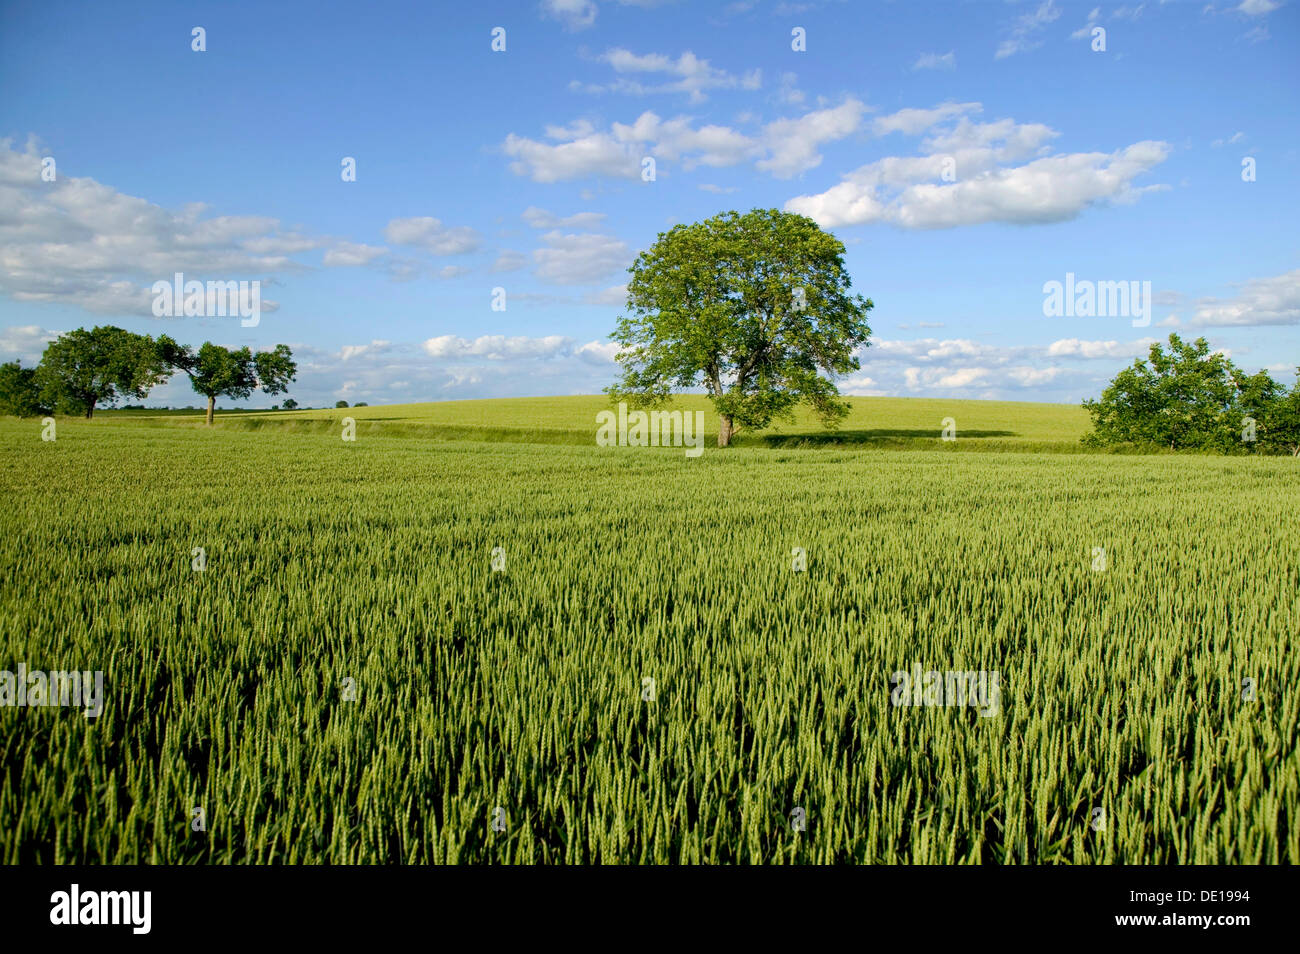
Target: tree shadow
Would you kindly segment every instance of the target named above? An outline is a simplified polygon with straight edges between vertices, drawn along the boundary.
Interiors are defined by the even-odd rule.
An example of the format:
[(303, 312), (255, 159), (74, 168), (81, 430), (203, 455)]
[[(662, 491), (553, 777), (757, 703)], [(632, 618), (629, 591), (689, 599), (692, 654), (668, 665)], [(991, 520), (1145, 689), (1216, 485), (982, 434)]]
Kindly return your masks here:
[[(933, 440), (938, 441), (941, 437), (941, 428), (910, 429), (883, 428), (881, 429), (830, 431), (826, 432), (799, 434), (773, 434), (745, 435), (748, 441), (771, 447), (869, 444), (889, 443), (901, 441)], [(1006, 430), (959, 429), (957, 433), (959, 439), (1015, 437), (1017, 432)]]

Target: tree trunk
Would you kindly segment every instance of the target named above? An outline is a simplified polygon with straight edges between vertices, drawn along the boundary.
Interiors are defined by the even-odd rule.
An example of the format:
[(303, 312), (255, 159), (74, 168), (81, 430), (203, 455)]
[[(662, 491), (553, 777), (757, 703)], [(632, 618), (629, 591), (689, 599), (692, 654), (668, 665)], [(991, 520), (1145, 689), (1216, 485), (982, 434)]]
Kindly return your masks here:
[(95, 405), (95, 400), (91, 399), (87, 405), (87, 409), (85, 415), (85, 419), (90, 419), (93, 417), (93, 413)]
[(206, 415), (206, 425), (209, 426), (213, 425), (214, 415), (215, 396), (209, 396), (208, 399)]
[(734, 432), (733, 419), (728, 415), (722, 414), (720, 417), (720, 427), (717, 444), (721, 448), (730, 446), (731, 439)]

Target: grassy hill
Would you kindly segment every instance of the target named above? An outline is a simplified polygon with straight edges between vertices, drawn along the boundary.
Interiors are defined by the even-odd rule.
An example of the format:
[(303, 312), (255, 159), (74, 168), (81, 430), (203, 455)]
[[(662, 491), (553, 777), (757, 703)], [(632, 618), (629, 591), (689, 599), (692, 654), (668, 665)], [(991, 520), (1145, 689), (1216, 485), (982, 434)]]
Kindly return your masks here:
[[(1037, 403), (860, 397), (850, 399), (852, 412), (837, 430), (828, 430), (808, 410), (800, 408), (793, 424), (781, 422), (760, 432), (741, 431), (734, 440), (738, 446), (857, 446), (917, 449), (1077, 451), (1089, 424), (1086, 412), (1079, 406)], [(596, 413), (614, 406), (606, 395), (496, 399), (371, 406), (358, 408), (275, 412), (218, 412), (217, 426), (251, 429), (274, 427), (306, 431), (336, 428), (343, 417), (354, 417), (359, 432), (442, 440), (467, 440), (582, 445), (594, 443)], [(132, 419), (155, 424), (202, 426), (203, 413), (137, 410), (97, 412), (96, 420)], [(703, 412), (708, 446), (716, 441), (718, 418), (707, 398), (695, 395), (678, 396), (669, 408)], [(958, 441), (945, 443), (939, 439), (944, 417), (956, 421)]]

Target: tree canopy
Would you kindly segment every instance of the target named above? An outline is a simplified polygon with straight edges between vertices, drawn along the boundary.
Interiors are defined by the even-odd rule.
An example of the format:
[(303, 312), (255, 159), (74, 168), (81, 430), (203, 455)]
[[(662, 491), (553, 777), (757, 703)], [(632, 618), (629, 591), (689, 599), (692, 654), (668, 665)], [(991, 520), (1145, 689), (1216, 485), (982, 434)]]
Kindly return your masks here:
[(860, 369), (855, 352), (869, 340), (866, 318), (873, 302), (853, 293), (843, 262), (844, 244), (806, 217), (776, 210), (755, 210), (743, 214), (728, 212), (694, 224), (674, 226), (638, 257), (629, 272), (627, 311), (610, 337), (621, 345), (622, 380), (607, 390), (612, 396), (651, 406), (664, 402), (674, 389), (704, 386), (721, 418), (718, 446), (727, 446), (737, 427), (763, 428), (776, 417), (789, 418), (798, 402), (809, 403), (828, 426), (834, 426), (848, 413), (832, 378)]
[(181, 346), (165, 335), (159, 339), (159, 352), (169, 366), (188, 375), (195, 392), (207, 397), (206, 424), (212, 425), (216, 398), (222, 395), (234, 399), (245, 399), (258, 387), (265, 393), (275, 394), (284, 392), (297, 373), (289, 346), (279, 343), (273, 350), (253, 352), (247, 347), (233, 349), (206, 342), (196, 351), (189, 346)]
[(1167, 352), (1159, 341), (1151, 345), (1147, 359), (1139, 359), (1117, 374), (1098, 399), (1083, 402), (1092, 419), (1094, 431), (1084, 439), (1092, 445), (1159, 445), (1173, 449), (1254, 450), (1264, 452), (1300, 452), (1300, 381), (1289, 394), (1263, 370), (1249, 376), (1220, 352), (1212, 351), (1204, 337), (1187, 344), (1176, 334), (1169, 335)]
[(167, 367), (151, 337), (132, 333), (114, 326), (99, 326), (89, 331), (83, 328), (63, 334), (48, 345), (38, 367), (35, 379), (45, 403), (65, 413), (80, 413), (90, 419), (97, 404), (110, 405), (125, 397), (145, 398), (152, 387), (166, 380), (169, 375)]

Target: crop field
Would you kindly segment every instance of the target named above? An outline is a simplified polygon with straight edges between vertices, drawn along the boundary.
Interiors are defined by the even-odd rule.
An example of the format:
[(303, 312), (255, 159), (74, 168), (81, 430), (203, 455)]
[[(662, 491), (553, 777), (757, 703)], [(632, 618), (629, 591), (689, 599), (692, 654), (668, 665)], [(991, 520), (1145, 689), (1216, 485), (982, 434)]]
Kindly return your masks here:
[[(1, 418), (0, 669), (103, 671), (103, 712), (92, 720), (74, 708), (0, 706), (0, 862), (126, 863), (641, 863), (1300, 863), (1300, 534), (1300, 476), (1294, 459), (1023, 453), (1016, 447), (1075, 449), (1085, 424), (1076, 408), (907, 402), (905, 415), (861, 398), (839, 444), (751, 440), (689, 460), (679, 449), (594, 447), (592, 415), (607, 399), (575, 398), (243, 415), (204, 429), (193, 420), (126, 412), (58, 421), (57, 441), (42, 441), (40, 423)], [(898, 672), (982, 673), (994, 691), (977, 705), (951, 695), (899, 696)], [(946, 447), (936, 438), (944, 416), (956, 416), (959, 439)], [(356, 417), (356, 441), (341, 441), (338, 420)]]

